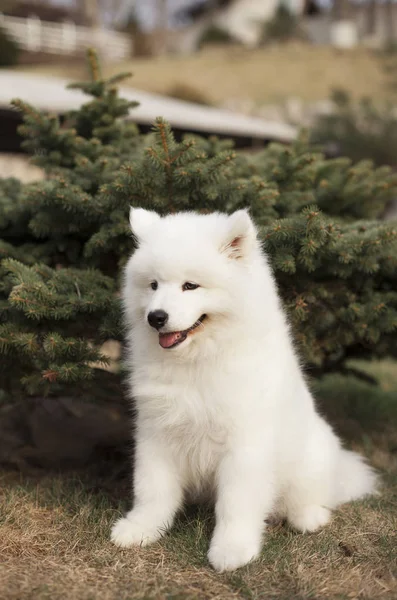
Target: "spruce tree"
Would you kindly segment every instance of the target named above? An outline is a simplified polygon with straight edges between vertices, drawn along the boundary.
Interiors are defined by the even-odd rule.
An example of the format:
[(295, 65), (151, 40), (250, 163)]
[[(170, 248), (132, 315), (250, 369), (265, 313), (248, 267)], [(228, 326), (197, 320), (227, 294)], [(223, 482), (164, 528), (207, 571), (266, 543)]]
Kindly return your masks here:
[(230, 142), (190, 135), (177, 142), (169, 125), (159, 117), (150, 135), (140, 134), (134, 125), (124, 120), (132, 104), (120, 99), (115, 86), (126, 74), (103, 81), (95, 54), (89, 54), (90, 82), (77, 85), (92, 99), (61, 122), (57, 117), (43, 114), (21, 101), (14, 102), (25, 114), (21, 131), (34, 162), (45, 170), (45, 180), (24, 186), (15, 179), (0, 180), (0, 251), (1, 261), (0, 308), (0, 388), (13, 397), (36, 393), (56, 395), (65, 392), (92, 396), (119, 393), (121, 373), (109, 373), (100, 367), (107, 362), (100, 349), (104, 340), (123, 340), (119, 291), (122, 268), (134, 246), (127, 219), (130, 206), (140, 206), (166, 213), (185, 210), (230, 212), (248, 206), (259, 228), (261, 239), (270, 258), (304, 364), (313, 375), (345, 370), (349, 358), (397, 356), (397, 225), (376, 220), (397, 189), (397, 178), (388, 167), (374, 168), (367, 160), (354, 165), (347, 159), (327, 160), (303, 138), (289, 147), (274, 143), (256, 155), (235, 152)]

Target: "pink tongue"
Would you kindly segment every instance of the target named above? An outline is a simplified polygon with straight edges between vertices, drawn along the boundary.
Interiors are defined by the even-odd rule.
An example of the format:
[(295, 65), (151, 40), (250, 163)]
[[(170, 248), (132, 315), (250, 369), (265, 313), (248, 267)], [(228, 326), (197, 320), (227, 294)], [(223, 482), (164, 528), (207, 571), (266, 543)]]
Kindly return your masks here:
[(177, 342), (180, 341), (183, 336), (183, 332), (171, 332), (173, 333), (161, 334), (159, 336), (159, 341), (160, 345), (164, 348), (168, 348), (172, 346)]

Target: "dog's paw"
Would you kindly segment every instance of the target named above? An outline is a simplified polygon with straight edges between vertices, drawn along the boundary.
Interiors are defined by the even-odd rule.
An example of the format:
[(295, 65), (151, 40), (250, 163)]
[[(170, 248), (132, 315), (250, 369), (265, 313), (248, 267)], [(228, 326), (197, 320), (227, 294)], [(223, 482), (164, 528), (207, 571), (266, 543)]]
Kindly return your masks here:
[(111, 541), (116, 545), (124, 548), (136, 545), (139, 546), (144, 546), (156, 542), (161, 536), (161, 531), (158, 529), (148, 528), (141, 522), (143, 521), (135, 520), (132, 515), (130, 518), (120, 518), (113, 526), (111, 532)]
[(260, 551), (260, 545), (252, 541), (244, 540), (243, 538), (230, 540), (227, 536), (222, 539), (214, 539), (211, 544), (208, 554), (208, 558), (210, 563), (215, 570), (220, 572), (225, 571), (231, 571), (236, 569), (245, 565), (257, 557)]
[(331, 511), (328, 509), (319, 505), (309, 505), (304, 507), (300, 510), (289, 516), (289, 520), (292, 526), (299, 531), (304, 532), (312, 532), (327, 524), (331, 518)]

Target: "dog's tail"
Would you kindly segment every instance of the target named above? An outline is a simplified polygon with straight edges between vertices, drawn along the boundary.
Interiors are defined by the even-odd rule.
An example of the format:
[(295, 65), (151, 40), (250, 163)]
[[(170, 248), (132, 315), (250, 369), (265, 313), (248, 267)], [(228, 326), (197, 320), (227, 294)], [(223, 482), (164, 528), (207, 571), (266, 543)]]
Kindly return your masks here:
[(337, 475), (337, 480), (335, 504), (341, 504), (376, 492), (378, 484), (378, 478), (375, 472), (365, 461), (360, 455), (341, 448), (338, 462)]

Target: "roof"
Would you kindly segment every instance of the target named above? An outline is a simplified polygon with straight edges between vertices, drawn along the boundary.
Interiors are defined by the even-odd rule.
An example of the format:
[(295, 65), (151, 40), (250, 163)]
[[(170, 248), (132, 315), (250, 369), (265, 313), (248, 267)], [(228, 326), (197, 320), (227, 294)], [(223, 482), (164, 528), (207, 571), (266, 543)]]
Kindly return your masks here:
[[(119, 90), (121, 96), (129, 100), (136, 100), (141, 104), (130, 112), (131, 120), (140, 124), (152, 124), (157, 116), (165, 118), (174, 128), (202, 133), (251, 138), (259, 140), (289, 142), (293, 140), (297, 134), (296, 128), (287, 124), (268, 121), (259, 118), (238, 114), (228, 110), (198, 105), (147, 92), (128, 87), (123, 87)], [(78, 109), (88, 98), (79, 90), (65, 89), (69, 81), (65, 79), (39, 76), (8, 70), (0, 70), (0, 109), (8, 109), (12, 99), (19, 98), (42, 110), (60, 114), (72, 109)]]

